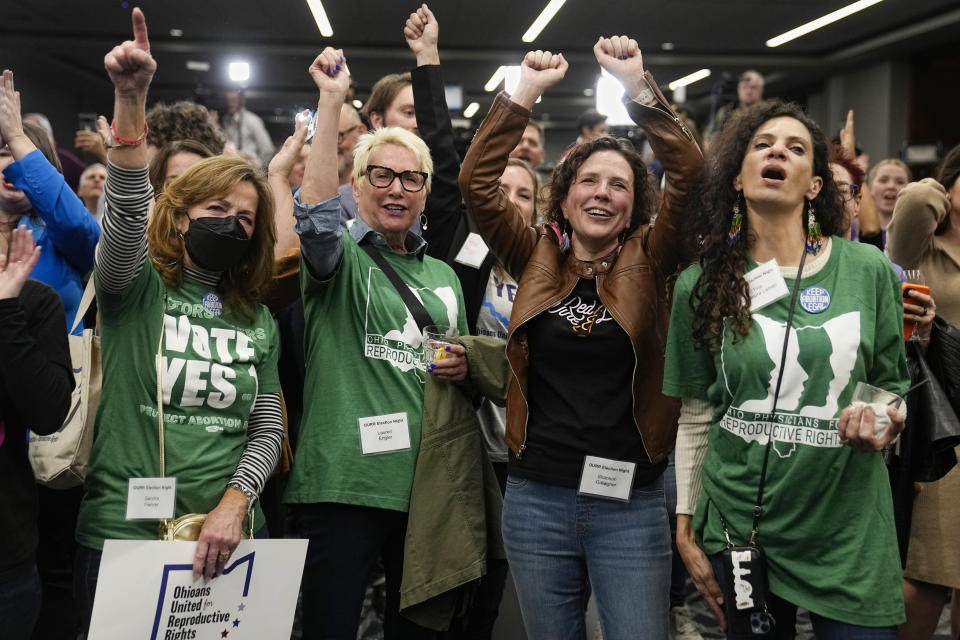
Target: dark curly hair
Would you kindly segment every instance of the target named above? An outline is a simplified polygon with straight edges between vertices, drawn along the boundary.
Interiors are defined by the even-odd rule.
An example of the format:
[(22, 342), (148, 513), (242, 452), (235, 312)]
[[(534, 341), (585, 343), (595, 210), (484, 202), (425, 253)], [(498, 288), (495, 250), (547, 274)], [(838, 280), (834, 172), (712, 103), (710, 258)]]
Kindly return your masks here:
[(561, 162), (557, 164), (550, 179), (548, 209), (545, 214), (546, 221), (569, 233), (569, 224), (563, 217), (561, 207), (581, 167), (592, 154), (599, 151), (614, 151), (624, 158), (633, 172), (633, 209), (627, 235), (650, 221), (658, 203), (658, 197), (648, 178), (648, 170), (640, 155), (629, 140), (605, 136), (592, 141), (581, 143)]
[(189, 101), (180, 101), (170, 105), (156, 104), (146, 114), (146, 119), (149, 129), (146, 144), (160, 148), (168, 143), (181, 140), (193, 140), (200, 143), (216, 155), (222, 154), (226, 141), (225, 136), (213, 122), (206, 107)]
[[(719, 348), (725, 328), (729, 327), (741, 337), (746, 337), (751, 324), (749, 289), (744, 274), (749, 248), (754, 240), (744, 204), (741, 209), (743, 216), (740, 240), (732, 244), (728, 240), (733, 206), (740, 193), (734, 187), (735, 177), (739, 174), (751, 140), (761, 125), (774, 118), (789, 117), (799, 121), (809, 132), (813, 145), (813, 175), (822, 178), (822, 187), (811, 203), (824, 236), (839, 235), (844, 225), (843, 201), (828, 165), (828, 142), (819, 126), (797, 104), (771, 100), (755, 106), (728, 120), (711, 145), (711, 155), (702, 170), (693, 196), (688, 201), (688, 206), (695, 207), (698, 233), (702, 240), (699, 263), (703, 271), (693, 289), (690, 304), (694, 308), (693, 331), (694, 343), (701, 348)], [(804, 215), (796, 223), (805, 227), (807, 213), (805, 208)]]

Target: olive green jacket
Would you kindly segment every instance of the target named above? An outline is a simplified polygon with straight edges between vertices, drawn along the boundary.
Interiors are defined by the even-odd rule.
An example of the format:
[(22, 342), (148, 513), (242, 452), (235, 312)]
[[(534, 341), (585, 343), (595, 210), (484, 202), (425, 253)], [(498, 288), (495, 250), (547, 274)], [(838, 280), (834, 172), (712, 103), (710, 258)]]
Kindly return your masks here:
[[(474, 405), (468, 393), (459, 385), (437, 381), (428, 375), (425, 387), (421, 442), (412, 486), (404, 558), (400, 608), (404, 616), (422, 626), (444, 631), (469, 600), (475, 581), (486, 575), (488, 561), (505, 558), (500, 530), (502, 499), (494, 472), (486, 454)], [(459, 339), (467, 351), (470, 389), (503, 406), (510, 377), (504, 341), (487, 337), (465, 336)]]

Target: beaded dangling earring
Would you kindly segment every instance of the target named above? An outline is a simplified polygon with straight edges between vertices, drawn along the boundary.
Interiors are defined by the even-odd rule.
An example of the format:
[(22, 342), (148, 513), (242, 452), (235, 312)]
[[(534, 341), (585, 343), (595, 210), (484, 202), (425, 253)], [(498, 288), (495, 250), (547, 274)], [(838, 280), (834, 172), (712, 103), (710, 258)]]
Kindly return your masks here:
[(813, 203), (808, 201), (807, 222), (806, 251), (811, 254), (816, 254), (822, 248), (824, 240), (819, 222), (815, 219)]
[(742, 191), (737, 193), (737, 198), (734, 203), (732, 209), (733, 214), (730, 228), (728, 232), (728, 243), (732, 245), (737, 242), (741, 234), (743, 218), (740, 205), (742, 198)]
[(570, 245), (570, 238), (571, 228), (568, 220), (564, 218), (561, 227), (561, 231), (560, 246), (561, 252), (565, 252), (569, 249)]

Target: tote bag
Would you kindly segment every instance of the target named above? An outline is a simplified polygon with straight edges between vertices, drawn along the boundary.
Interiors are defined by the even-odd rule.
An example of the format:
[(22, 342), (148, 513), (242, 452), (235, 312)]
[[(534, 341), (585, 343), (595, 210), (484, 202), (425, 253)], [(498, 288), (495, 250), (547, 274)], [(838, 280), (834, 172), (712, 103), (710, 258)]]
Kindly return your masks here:
[(94, 299), (94, 283), (92, 275), (85, 289), (68, 339), (75, 384), (71, 399), (71, 405), (62, 427), (54, 433), (42, 436), (29, 432), (28, 456), (37, 482), (54, 489), (66, 489), (81, 485), (85, 478), (90, 458), (94, 434), (94, 424), (100, 397), (102, 378), (100, 354), (100, 337), (91, 329), (85, 329), (80, 336), (72, 335)]

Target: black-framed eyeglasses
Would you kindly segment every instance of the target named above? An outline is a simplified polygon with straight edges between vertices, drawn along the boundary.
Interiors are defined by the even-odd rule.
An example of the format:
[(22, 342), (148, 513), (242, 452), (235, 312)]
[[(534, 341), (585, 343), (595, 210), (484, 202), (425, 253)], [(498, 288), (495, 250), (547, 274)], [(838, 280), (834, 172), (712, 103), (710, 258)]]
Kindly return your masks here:
[(387, 167), (376, 165), (368, 165), (365, 172), (368, 180), (373, 187), (382, 188), (386, 188), (390, 187), (394, 180), (399, 178), (400, 184), (403, 189), (408, 192), (420, 192), (424, 187), (429, 174), (424, 172), (408, 170), (400, 172), (397, 172)]
[(357, 124), (343, 131), (338, 131), (338, 142), (342, 142), (345, 137), (357, 129), (361, 124)]
[(858, 195), (860, 187), (858, 185), (851, 183), (838, 183), (837, 185), (842, 197), (846, 202), (854, 199)]

